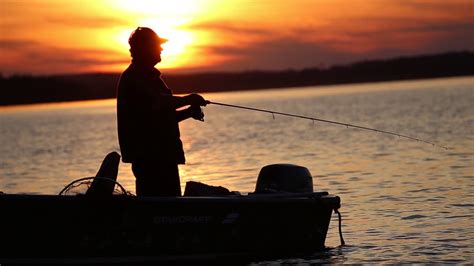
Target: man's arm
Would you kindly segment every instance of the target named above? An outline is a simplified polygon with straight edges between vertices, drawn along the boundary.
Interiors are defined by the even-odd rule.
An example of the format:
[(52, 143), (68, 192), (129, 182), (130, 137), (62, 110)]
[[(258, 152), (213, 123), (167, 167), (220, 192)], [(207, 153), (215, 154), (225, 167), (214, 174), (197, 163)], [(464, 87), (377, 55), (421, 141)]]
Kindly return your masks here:
[(206, 106), (207, 102), (201, 95), (197, 94), (191, 94), (184, 96), (180, 96), (164, 95), (161, 97), (165, 97), (173, 107), (175, 109), (181, 108), (181, 107), (189, 105), (198, 106)]
[(188, 108), (183, 110), (180, 110), (176, 111), (176, 116), (177, 122), (180, 122), (191, 117), (197, 120), (204, 121), (204, 114), (201, 109), (200, 106), (196, 105), (192, 105)]

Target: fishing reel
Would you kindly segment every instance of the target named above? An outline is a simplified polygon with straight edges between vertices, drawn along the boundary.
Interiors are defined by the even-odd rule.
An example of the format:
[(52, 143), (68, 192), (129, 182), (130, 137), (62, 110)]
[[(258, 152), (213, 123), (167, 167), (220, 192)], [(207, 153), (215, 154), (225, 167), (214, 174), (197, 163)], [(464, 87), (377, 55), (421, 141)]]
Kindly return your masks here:
[(204, 122), (204, 114), (202, 108), (198, 105), (192, 105), (187, 109), (190, 111), (192, 119), (198, 120)]

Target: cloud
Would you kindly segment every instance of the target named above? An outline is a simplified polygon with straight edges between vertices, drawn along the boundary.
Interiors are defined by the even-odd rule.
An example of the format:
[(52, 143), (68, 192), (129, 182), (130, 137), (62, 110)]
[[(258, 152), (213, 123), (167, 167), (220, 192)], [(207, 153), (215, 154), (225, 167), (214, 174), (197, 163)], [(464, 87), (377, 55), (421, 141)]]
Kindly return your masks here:
[(408, 32), (425, 32), (430, 31), (445, 32), (449, 32), (458, 31), (456, 32), (464, 31), (469, 32), (474, 34), (474, 22), (454, 22), (452, 23), (437, 23), (418, 26), (406, 27), (402, 29), (403, 31)]
[(38, 42), (14, 39), (9, 39), (5, 40), (0, 40), (0, 49), (3, 59), (0, 63), (0, 72), (5, 74), (24, 73), (37, 73), (42, 74), (78, 72), (84, 72), (93, 69), (100, 69), (101, 67), (120, 64), (125, 64), (129, 63), (129, 59), (120, 53), (104, 49), (88, 49), (64, 48), (46, 45)]
[(261, 69), (265, 70), (270, 69), (274, 70), (281, 69), (314, 67), (329, 62), (334, 63), (347, 62), (351, 56), (350, 54), (323, 46), (316, 43), (290, 39), (286, 38), (276, 38), (278, 39), (267, 40), (258, 42), (246, 47), (240, 46), (218, 45), (205, 48), (207, 53), (217, 54), (227, 59), (221, 65), (228, 70), (250, 69), (249, 70)]
[(132, 22), (128, 20), (123, 18), (111, 17), (89, 16), (85, 16), (71, 15), (72, 16), (51, 17), (45, 18), (45, 22), (52, 24), (55, 24), (68, 27), (91, 28), (105, 28), (122, 26), (131, 24)]
[(182, 27), (192, 30), (210, 31), (230, 34), (235, 35), (261, 35), (265, 36), (273, 33), (272, 30), (262, 28), (252, 23), (246, 23), (242, 22), (238, 23), (234, 22), (220, 20), (218, 21), (210, 21), (191, 24)]
[[(268, 28), (257, 23), (244, 22), (240, 23), (223, 20), (208, 21), (189, 25), (190, 30), (206, 31), (214, 38), (209, 42), (214, 51), (220, 54), (227, 51), (232, 54), (235, 49), (240, 50), (244, 47), (235, 47), (232, 43), (238, 42), (245, 47), (254, 44), (258, 46), (260, 42), (272, 42), (277, 39), (284, 39), (293, 40), (296, 46), (311, 47), (316, 46), (331, 50), (336, 50), (352, 54), (373, 52), (377, 50), (398, 50), (402, 52), (409, 52), (418, 49), (419, 53), (423, 53), (423, 48), (432, 46), (432, 42), (455, 43), (453, 49), (445, 48), (449, 50), (459, 49), (461, 43), (465, 43), (464, 47), (474, 47), (471, 35), (474, 36), (474, 22), (470, 19), (460, 19), (456, 20), (444, 19), (439, 19), (435, 16), (421, 16), (417, 17), (412, 14), (393, 14), (385, 16), (381, 14), (372, 14), (363, 17), (335, 18), (326, 19), (325, 23), (306, 23), (289, 25), (283, 29), (276, 27)], [(459, 41), (449, 39), (463, 36)], [(231, 45), (220, 44), (224, 40)], [(413, 5), (422, 5), (415, 0)]]
[(33, 47), (37, 42), (26, 40), (6, 39), (0, 39), (0, 50), (4, 50), (5, 53), (7, 50), (16, 49), (21, 49)]
[[(394, 29), (387, 31), (375, 29), (371, 30), (329, 34), (325, 35), (307, 28), (297, 28), (293, 36), (285, 35), (269, 35), (248, 45), (236, 44), (216, 44), (205, 47), (200, 47), (202, 54), (212, 54), (224, 59), (213, 67), (223, 70), (240, 70), (244, 69), (251, 70), (260, 69), (265, 70), (270, 69), (275, 70), (293, 68), (299, 69), (303, 68), (344, 64), (362, 60), (387, 58), (405, 55), (412, 55), (464, 50), (468, 47), (474, 47), (474, 34), (466, 35), (466, 31), (471, 31), (471, 24), (439, 24), (435, 25), (424, 25), (417, 27)], [(312, 40), (299, 37), (303, 31), (305, 36), (312, 33), (319, 37)]]
[(439, 12), (439, 11), (451, 13), (458, 13), (464, 11), (471, 10), (471, 13), (474, 8), (474, 3), (470, 0), (450, 0), (452, 1), (438, 0), (427, 1), (425, 0), (404, 0), (403, 5), (410, 7), (415, 10), (432, 11)]

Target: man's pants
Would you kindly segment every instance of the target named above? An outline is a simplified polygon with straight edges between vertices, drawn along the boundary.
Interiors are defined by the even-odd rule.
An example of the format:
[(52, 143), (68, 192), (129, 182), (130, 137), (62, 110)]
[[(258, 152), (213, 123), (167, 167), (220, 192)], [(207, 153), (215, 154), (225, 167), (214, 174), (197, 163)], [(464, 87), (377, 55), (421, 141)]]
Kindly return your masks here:
[(136, 178), (136, 192), (137, 196), (153, 196), (170, 197), (181, 196), (181, 190), (179, 172), (177, 164), (165, 164), (153, 162), (136, 162), (132, 164), (132, 170)]

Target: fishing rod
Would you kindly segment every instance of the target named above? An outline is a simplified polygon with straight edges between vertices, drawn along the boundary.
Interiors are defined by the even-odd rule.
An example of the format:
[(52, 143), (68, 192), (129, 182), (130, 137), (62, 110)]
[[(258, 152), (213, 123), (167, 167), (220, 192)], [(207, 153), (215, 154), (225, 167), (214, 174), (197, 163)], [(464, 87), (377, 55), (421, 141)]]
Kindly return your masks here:
[(212, 104), (227, 107), (242, 109), (253, 111), (268, 113), (272, 114), (274, 118), (276, 113), (278, 115), (291, 117), (309, 120), (314, 121), (327, 123), (353, 128), (371, 131), (380, 133), (387, 134), (420, 142), (432, 145), (449, 151), (449, 148), (445, 146), (440, 145), (433, 142), (410, 136), (398, 133), (377, 129), (346, 123), (329, 120), (306, 116), (269, 110), (256, 108), (237, 105), (228, 104), (224, 103), (210, 101), (206, 101), (207, 104)]

